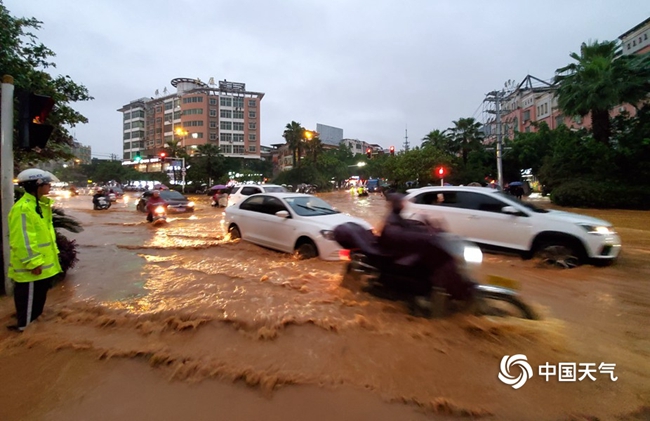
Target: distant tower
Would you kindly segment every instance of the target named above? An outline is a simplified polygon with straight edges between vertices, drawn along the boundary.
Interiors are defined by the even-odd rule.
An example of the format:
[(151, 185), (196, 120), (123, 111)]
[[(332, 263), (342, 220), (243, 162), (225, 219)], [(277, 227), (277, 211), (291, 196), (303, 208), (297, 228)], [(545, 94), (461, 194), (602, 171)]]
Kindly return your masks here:
[(410, 149), (409, 143), (408, 140), (408, 131), (406, 127), (405, 130), (405, 140), (403, 145), (405, 153), (406, 151), (407, 153)]

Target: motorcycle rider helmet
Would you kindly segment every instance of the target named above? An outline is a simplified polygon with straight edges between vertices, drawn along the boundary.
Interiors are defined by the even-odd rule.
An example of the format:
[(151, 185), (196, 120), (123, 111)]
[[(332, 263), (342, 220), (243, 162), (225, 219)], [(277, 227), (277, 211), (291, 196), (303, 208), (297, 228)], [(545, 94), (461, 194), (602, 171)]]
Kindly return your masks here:
[(46, 184), (50, 184), (54, 182), (59, 182), (59, 179), (51, 173), (47, 171), (35, 168), (31, 168), (23, 171), (19, 173), (17, 177), (18, 185), (22, 187), (26, 187), (30, 186), (37, 187)]

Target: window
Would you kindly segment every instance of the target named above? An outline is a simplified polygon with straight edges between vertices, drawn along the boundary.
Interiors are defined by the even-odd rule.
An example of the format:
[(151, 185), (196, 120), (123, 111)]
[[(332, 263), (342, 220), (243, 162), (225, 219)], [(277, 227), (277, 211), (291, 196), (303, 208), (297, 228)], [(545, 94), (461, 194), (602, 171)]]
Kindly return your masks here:
[(230, 142), (232, 141), (232, 134), (230, 133), (222, 133), (221, 136), (221, 141)]
[(232, 112), (231, 110), (227, 110), (224, 109), (220, 110), (220, 117), (223, 118), (232, 118)]
[[(240, 205), (240, 209), (245, 210), (256, 212), (262, 212), (262, 208), (264, 204), (265, 196), (255, 196), (247, 199)], [(256, 191), (250, 194), (251, 188), (249, 187), (244, 187), (240, 194), (249, 196), (255, 193), (259, 193), (259, 191)], [(249, 192), (249, 193), (245, 193), (244, 191)]]
[(209, 140), (215, 141), (216, 139), (217, 141), (217, 133), (215, 132), (210, 132), (209, 135)]
[(221, 97), (220, 100), (220, 106), (228, 106), (228, 107), (232, 106), (232, 98), (226, 97)]
[(124, 132), (123, 139), (126, 140), (131, 138), (131, 134), (130, 132), (126, 132), (125, 134)]
[(248, 106), (252, 108), (256, 108), (256, 103), (257, 103), (255, 99), (249, 99), (248, 102)]
[(210, 109), (209, 112), (209, 116), (212, 117), (217, 117), (217, 110), (215, 109)]
[(131, 142), (125, 142), (124, 145), (124, 149), (131, 149)]
[(131, 123), (124, 123), (124, 130), (127, 130), (131, 128)]
[(249, 110), (249, 118), (256, 118), (256, 110)]
[(131, 128), (144, 128), (144, 122), (142, 121), (135, 121), (131, 123)]
[(248, 137), (249, 141), (256, 141), (256, 134), (254, 133), (250, 133)]
[(231, 154), (232, 152), (232, 146), (230, 145), (221, 145), (219, 146), (222, 152), (222, 153), (227, 154)]
[(221, 121), (220, 124), (220, 129), (223, 130), (232, 130), (232, 123), (228, 121)]
[(233, 134), (233, 140), (234, 142), (238, 142), (243, 143), (244, 141), (244, 134)]
[(212, 128), (217, 128), (217, 123), (214, 121), (210, 121), (209, 123), (209, 127)]
[(530, 120), (530, 110), (526, 110), (528, 111), (524, 111), (523, 116), (523, 120), (524, 122)]
[(249, 152), (251, 152), (255, 153), (256, 151), (256, 146), (252, 145), (250, 146), (249, 147)]
[(236, 131), (244, 131), (244, 123), (234, 122), (233, 124), (232, 122), (233, 130)]
[(238, 98), (233, 98), (233, 107), (238, 108), (243, 108), (244, 106), (244, 99), (242, 98), (236, 97)]
[(262, 207), (262, 212), (267, 214), (274, 215), (280, 211), (288, 211), (282, 202), (278, 198), (272, 197), (266, 197), (266, 198)]
[(196, 138), (200, 139), (203, 138), (203, 132), (194, 132), (196, 133), (192, 133), (191, 136), (192, 138)]
[(164, 104), (164, 110), (170, 110), (174, 107), (173, 106), (172, 102), (168, 102)]
[(242, 145), (233, 145), (233, 153), (236, 154), (244, 154), (245, 152), (245, 147)]
[(158, 125), (162, 123), (162, 118), (159, 117), (155, 119), (155, 123)]
[(562, 115), (558, 115), (555, 120), (556, 124), (556, 127), (558, 127), (565, 124), (564, 121), (564, 116)]
[(238, 119), (244, 119), (244, 112), (242, 111), (237, 111), (237, 110), (233, 112), (233, 118)]
[(197, 121), (186, 121), (182, 123), (183, 127), (194, 127), (203, 126), (203, 121), (199, 120)]
[(144, 118), (145, 116), (145, 114), (143, 110), (136, 110), (131, 113), (131, 118)]
[(209, 105), (217, 105), (217, 101), (216, 98), (209, 98)]
[(185, 104), (190, 103), (202, 103), (203, 101), (203, 97), (184, 97), (183, 99), (183, 103)]
[(187, 109), (182, 111), (182, 115), (190, 115), (203, 114), (203, 109), (201, 108), (194, 108), (190, 109)]
[(250, 122), (249, 125), (249, 130), (256, 130), (256, 122)]
[(155, 111), (156, 113), (160, 113), (162, 111), (161, 106), (157, 106), (155, 109)]
[(127, 112), (128, 113), (124, 113), (124, 115), (123, 119), (125, 120), (129, 120), (131, 117), (131, 113)]

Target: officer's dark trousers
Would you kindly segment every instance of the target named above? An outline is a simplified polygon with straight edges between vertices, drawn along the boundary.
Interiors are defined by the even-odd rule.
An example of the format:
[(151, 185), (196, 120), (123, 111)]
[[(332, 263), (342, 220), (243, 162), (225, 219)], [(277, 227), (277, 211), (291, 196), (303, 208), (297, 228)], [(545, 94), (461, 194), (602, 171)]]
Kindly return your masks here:
[(52, 284), (52, 278), (45, 279), (31, 282), (14, 282), (14, 300), (17, 313), (17, 325), (19, 329), (25, 328), (30, 322), (35, 320), (42, 314), (48, 291)]

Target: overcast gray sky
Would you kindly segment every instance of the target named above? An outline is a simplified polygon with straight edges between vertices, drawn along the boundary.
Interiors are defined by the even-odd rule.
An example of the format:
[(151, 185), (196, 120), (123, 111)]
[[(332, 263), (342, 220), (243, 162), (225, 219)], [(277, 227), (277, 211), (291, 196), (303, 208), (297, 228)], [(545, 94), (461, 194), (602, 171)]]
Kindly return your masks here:
[(112, 153), (122, 156), (122, 119), (116, 110), (133, 99), (154, 96), (155, 90), (172, 89), (170, 79), (184, 77), (245, 82), (248, 90), (265, 93), (261, 108), (261, 144), (281, 143), (284, 126), (294, 119), (310, 130), (320, 123), (342, 128), (346, 137), (401, 149), (407, 127), (410, 147), (420, 145), (422, 137), (434, 129), (446, 129), (458, 118), (474, 117), (482, 121), (481, 105), (486, 93), (503, 87), (508, 78), (520, 82), (528, 73), (548, 81), (556, 69), (570, 63), (569, 53), (578, 51), (581, 43), (588, 40), (612, 40), (650, 16), (650, 4), (647, 0), (615, 1), (593, 0), (528, 1), (484, 0), (69, 0), (4, 0), (4, 4), (15, 17), (34, 17), (44, 22), (36, 36), (57, 54), (55, 73), (72, 76), (73, 80), (86, 86), (95, 100), (73, 105), (91, 121), (74, 129), (78, 142), (92, 146), (93, 156), (106, 158)]

